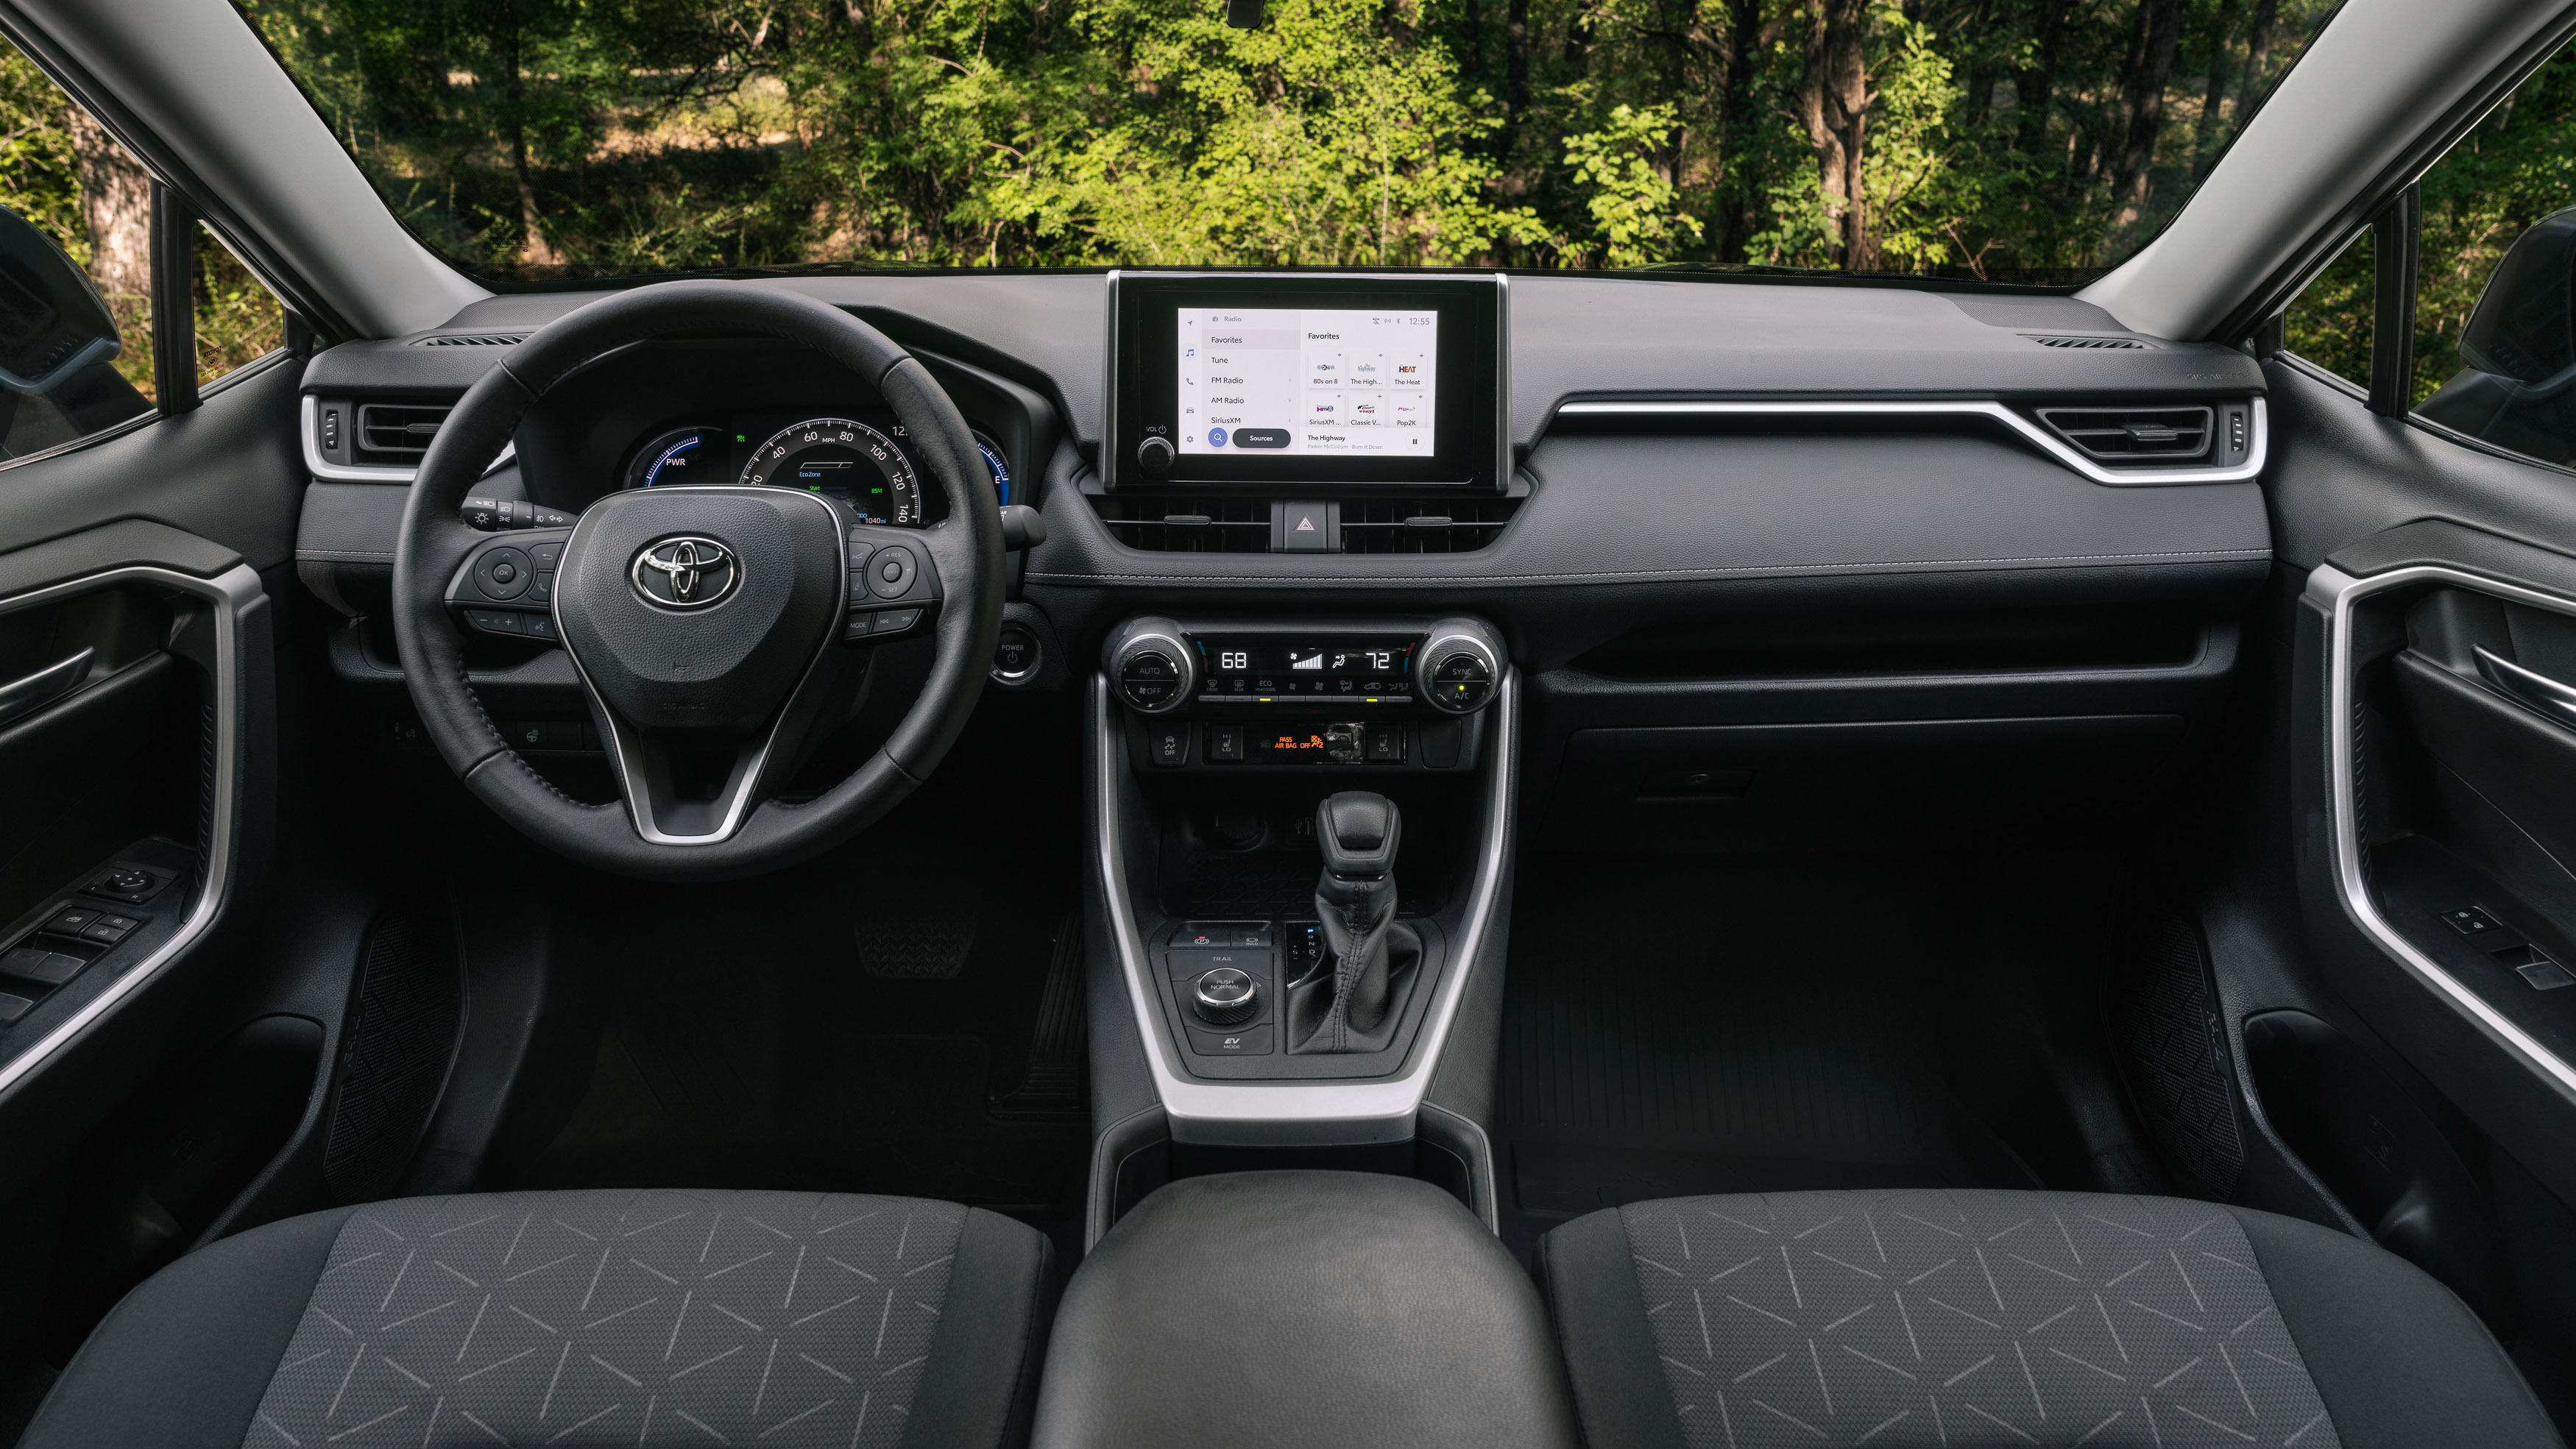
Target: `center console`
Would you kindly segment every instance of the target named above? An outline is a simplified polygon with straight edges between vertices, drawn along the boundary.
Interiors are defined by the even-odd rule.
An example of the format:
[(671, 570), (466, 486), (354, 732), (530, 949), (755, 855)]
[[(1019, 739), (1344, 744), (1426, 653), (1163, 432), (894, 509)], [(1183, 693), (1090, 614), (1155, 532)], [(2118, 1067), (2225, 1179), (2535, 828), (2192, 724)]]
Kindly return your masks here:
[(1509, 821), (1511, 680), (1505, 643), (1490, 624), (1465, 616), (1309, 619), (1142, 616), (1111, 632), (1096, 680), (1103, 875), (1131, 998), (1175, 1140), (1235, 1144), (1398, 1142), (1408, 1137), (1478, 953), (1492, 940)]

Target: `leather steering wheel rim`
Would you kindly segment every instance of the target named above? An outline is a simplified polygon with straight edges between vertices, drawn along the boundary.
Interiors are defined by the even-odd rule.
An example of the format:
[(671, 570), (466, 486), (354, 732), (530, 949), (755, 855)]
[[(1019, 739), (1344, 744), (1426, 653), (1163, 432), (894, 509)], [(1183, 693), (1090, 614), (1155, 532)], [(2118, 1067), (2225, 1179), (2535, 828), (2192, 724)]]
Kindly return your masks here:
[[(392, 616), (406, 683), (431, 741), (472, 794), (537, 843), (596, 869), (650, 879), (709, 880), (756, 874), (806, 858), (854, 836), (922, 783), (956, 739), (980, 694), (1002, 617), (1003, 537), (967, 421), (921, 363), (871, 325), (835, 307), (783, 288), (747, 282), (688, 280), (648, 285), (589, 304), (534, 333), (474, 383), (434, 437), (410, 490), (394, 562)], [(641, 836), (626, 799), (598, 806), (571, 799), (538, 774), (502, 737), (469, 686), (462, 632), (448, 614), (444, 593), (470, 550), (493, 537), (462, 522), (461, 505), (537, 399), (568, 375), (618, 348), (681, 332), (759, 333), (810, 348), (876, 387), (905, 429), (906, 450), (943, 491), (949, 517), (917, 532), (945, 596), (935, 617), (935, 660), (922, 691), (881, 749), (829, 791), (801, 804), (764, 800), (725, 838), (682, 845), (651, 842)]]

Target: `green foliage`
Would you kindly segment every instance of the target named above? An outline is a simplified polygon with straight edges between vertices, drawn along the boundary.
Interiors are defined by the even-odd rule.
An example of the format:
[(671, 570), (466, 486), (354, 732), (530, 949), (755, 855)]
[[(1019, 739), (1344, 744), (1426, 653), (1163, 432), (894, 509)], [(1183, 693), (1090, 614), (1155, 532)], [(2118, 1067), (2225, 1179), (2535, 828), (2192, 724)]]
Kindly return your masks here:
[(1675, 125), (1674, 107), (1668, 104), (1638, 110), (1626, 105), (1615, 106), (1603, 128), (1567, 138), (1565, 159), (1578, 185), (1590, 189), (1587, 210), (1600, 245), (1594, 255), (1599, 265), (1616, 268), (1650, 265), (1681, 250), (1679, 244), (1699, 238), (1703, 226), (1697, 218), (1674, 210), (1680, 190), (1653, 166), (1655, 153)]

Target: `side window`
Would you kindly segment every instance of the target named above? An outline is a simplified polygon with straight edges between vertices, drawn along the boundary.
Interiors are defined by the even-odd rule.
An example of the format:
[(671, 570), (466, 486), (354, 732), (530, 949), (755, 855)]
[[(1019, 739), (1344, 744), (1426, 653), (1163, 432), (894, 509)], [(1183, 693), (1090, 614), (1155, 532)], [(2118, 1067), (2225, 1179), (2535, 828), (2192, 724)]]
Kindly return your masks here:
[(2282, 349), (2366, 389), (2371, 375), (2375, 289), (2374, 230), (2365, 226), (2307, 286), (2285, 313)]
[(285, 314), (276, 297), (109, 133), (17, 49), (0, 40), (0, 462), (59, 447), (154, 412), (193, 408), (200, 389), (284, 344)]
[(2576, 47), (2557, 54), (2460, 141), (2420, 180), (2415, 303), (2405, 404), (2426, 420), (2542, 461), (2576, 467), (2576, 252), (2576, 175), (2567, 162), (2576, 145)]

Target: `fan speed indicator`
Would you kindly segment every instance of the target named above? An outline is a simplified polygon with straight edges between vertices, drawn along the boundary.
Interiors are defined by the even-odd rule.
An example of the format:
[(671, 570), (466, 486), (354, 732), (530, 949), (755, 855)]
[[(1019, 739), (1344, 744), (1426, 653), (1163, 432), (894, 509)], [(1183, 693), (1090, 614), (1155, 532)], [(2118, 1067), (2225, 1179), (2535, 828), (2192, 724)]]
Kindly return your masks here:
[(923, 522), (918, 479), (912, 462), (891, 438), (874, 426), (853, 419), (828, 417), (803, 420), (774, 434), (753, 450), (739, 480), (742, 484), (781, 487), (825, 494), (845, 501), (869, 522), (917, 527)]

